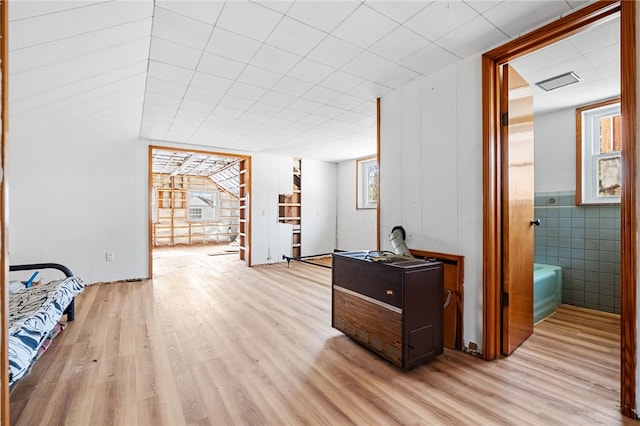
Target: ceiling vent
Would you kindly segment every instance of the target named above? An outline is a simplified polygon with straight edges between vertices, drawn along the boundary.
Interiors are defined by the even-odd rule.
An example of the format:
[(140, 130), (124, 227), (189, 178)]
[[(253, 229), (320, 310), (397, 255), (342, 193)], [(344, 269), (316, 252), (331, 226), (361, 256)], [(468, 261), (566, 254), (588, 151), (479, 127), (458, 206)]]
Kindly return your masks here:
[(574, 72), (569, 72), (535, 83), (540, 87), (546, 91), (554, 90), (580, 81), (581, 77)]

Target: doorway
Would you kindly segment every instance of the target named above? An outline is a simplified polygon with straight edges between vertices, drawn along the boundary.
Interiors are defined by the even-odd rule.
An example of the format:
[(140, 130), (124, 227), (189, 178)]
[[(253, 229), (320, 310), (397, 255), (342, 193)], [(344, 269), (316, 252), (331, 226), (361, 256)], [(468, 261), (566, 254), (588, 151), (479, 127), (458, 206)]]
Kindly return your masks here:
[(216, 252), (235, 253), (247, 266), (251, 266), (250, 245), (250, 157), (233, 154), (154, 146), (149, 146), (149, 274), (153, 277), (153, 248), (197, 246), (220, 246)]
[(636, 291), (635, 286), (636, 264), (636, 231), (637, 223), (635, 201), (636, 149), (636, 98), (635, 41), (635, 2), (598, 2), (483, 55), (483, 137), (484, 141), (483, 158), (484, 191), (483, 246), (485, 262), (483, 276), (483, 357), (489, 360), (498, 358), (500, 351), (500, 335), (501, 285), (503, 273), (502, 189), (503, 181), (501, 163), (502, 141), (499, 130), (500, 80), (500, 65), (569, 36), (590, 25), (619, 13), (621, 22), (621, 107), (623, 142), (623, 183), (621, 210), (621, 347), (621, 402), (623, 415), (634, 416), (635, 411), (636, 337)]

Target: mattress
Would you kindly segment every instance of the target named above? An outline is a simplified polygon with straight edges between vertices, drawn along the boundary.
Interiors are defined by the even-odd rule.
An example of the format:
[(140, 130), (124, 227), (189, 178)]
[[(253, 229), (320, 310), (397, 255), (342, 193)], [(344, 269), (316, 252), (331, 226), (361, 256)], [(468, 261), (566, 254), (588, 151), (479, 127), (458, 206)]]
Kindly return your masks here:
[(38, 285), (20, 290), (10, 295), (9, 306), (9, 346), (8, 350), (10, 377), (10, 386), (26, 374), (43, 343), (55, 333), (56, 327), (66, 308), (77, 294), (83, 291), (85, 285), (77, 276), (64, 279)]

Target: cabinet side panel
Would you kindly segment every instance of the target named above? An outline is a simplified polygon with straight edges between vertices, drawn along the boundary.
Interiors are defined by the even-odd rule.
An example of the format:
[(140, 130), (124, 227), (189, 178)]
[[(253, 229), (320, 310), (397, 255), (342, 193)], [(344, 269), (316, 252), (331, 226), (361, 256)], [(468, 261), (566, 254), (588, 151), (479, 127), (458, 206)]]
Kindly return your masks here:
[(401, 340), (402, 330), (402, 314), (374, 304), (359, 297), (334, 288), (333, 293), (333, 326), (354, 340), (362, 344), (398, 366), (402, 367), (402, 344)]

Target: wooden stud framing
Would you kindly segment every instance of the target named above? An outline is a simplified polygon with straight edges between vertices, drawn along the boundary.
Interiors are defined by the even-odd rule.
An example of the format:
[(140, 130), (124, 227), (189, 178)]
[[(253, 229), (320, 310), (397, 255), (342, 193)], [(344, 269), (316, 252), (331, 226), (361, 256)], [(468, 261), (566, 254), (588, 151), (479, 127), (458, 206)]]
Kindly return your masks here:
[(637, 168), (636, 147), (636, 74), (635, 1), (599, 1), (482, 55), (483, 78), (483, 187), (484, 191), (483, 222), (483, 357), (488, 360), (498, 358), (500, 351), (500, 336), (501, 332), (499, 296), (501, 273), (501, 189), (500, 150), (501, 144), (497, 122), (498, 111), (499, 66), (518, 57), (554, 43), (619, 12), (621, 17), (621, 111), (623, 119), (623, 190), (621, 208), (621, 280), (621, 409), (623, 414), (635, 418), (636, 355), (636, 242), (637, 222), (636, 199), (636, 172)]
[(376, 236), (377, 250), (381, 250), (381, 246), (380, 221), (380, 204), (381, 199), (380, 194), (380, 181), (381, 183), (380, 174), (380, 152), (381, 130), (380, 126), (381, 112), (381, 99), (377, 97), (376, 102), (376, 110), (377, 118), (376, 122), (377, 128), (377, 141), (376, 154), (378, 170), (378, 202), (376, 208)]

